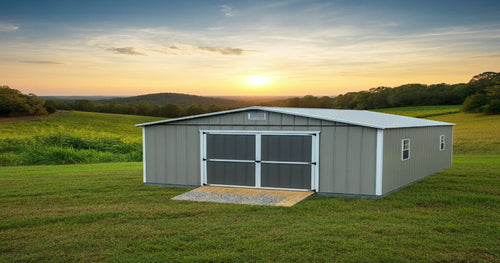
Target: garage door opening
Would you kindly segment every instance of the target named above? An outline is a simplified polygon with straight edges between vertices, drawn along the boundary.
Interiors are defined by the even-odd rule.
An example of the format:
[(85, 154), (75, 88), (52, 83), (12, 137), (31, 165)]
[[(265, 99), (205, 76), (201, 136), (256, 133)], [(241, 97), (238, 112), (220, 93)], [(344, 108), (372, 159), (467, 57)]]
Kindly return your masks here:
[(205, 130), (200, 132), (201, 166), (202, 184), (207, 185), (263, 188), (297, 190), (318, 190), (318, 172), (319, 132), (312, 132), (308, 131), (302, 132), (292, 131), (288, 132), (260, 131), (213, 131)]

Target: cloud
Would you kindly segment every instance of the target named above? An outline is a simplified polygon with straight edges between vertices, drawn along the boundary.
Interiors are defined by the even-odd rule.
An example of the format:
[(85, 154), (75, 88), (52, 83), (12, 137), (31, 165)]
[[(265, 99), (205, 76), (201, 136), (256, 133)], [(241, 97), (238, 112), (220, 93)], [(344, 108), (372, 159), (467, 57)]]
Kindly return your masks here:
[(238, 56), (245, 55), (243, 54), (250, 51), (238, 48), (222, 47), (207, 47), (192, 45), (178, 44), (166, 46), (166, 48), (161, 50), (156, 50), (156, 51), (164, 54), (175, 55), (206, 55), (208, 51), (208, 53), (213, 53), (226, 56)]
[(19, 29), (19, 27), (15, 25), (3, 23), (0, 23), (0, 32), (8, 32), (15, 31)]
[(106, 50), (116, 54), (127, 55), (136, 55), (147, 56), (146, 54), (142, 53), (141, 53), (137, 51), (132, 47), (123, 47), (121, 48), (113, 47)]
[(221, 8), (221, 10), (226, 16), (231, 17), (237, 15), (238, 13), (237, 11), (232, 9), (230, 6), (226, 5), (222, 5)]
[(222, 55), (238, 55), (236, 56), (242, 55), (245, 51), (245, 50), (237, 48), (227, 48), (209, 47), (196, 47), (200, 50), (218, 53)]
[(28, 60), (26, 61), (21, 61), (22, 63), (37, 64), (50, 64), (54, 65), (65, 64), (64, 62), (55, 61), (51, 61), (35, 60)]
[(463, 59), (495, 59), (500, 58), (500, 54), (491, 54), (493, 55), (487, 55), (477, 56), (467, 57)]

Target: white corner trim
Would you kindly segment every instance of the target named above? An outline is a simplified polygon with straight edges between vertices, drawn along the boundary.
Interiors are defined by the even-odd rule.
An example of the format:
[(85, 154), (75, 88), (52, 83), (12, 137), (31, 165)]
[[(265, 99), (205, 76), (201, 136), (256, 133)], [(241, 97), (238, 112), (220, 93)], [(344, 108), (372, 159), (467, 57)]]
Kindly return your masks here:
[(319, 175), (320, 168), (319, 170), (320, 162), (320, 133), (319, 131), (315, 133), (316, 135), (312, 137), (313, 143), (313, 155), (312, 162), (316, 162), (316, 165), (313, 165), (313, 169), (314, 173), (312, 173), (312, 190), (314, 190), (318, 193), (320, 191), (319, 186)]
[(146, 127), (142, 127), (142, 136), (143, 142), (142, 140), (143, 148), (142, 146), (143, 154), (143, 183), (146, 183), (146, 131), (145, 133)]
[(383, 169), (383, 156), (384, 152), (383, 148), (384, 140), (384, 130), (382, 129), (378, 129), (377, 132), (376, 154), (376, 172), (375, 189), (375, 193), (377, 196), (381, 196), (382, 194)]
[(206, 174), (206, 162), (204, 161), (206, 154), (206, 134), (202, 131), (201, 130), (199, 131), (200, 137), (200, 181), (200, 185), (202, 186), (207, 183)]
[(261, 160), (262, 162), (261, 153), (262, 149), (261, 148), (261, 134), (255, 134), (255, 160), (257, 161), (255, 164), (255, 187), (260, 188), (261, 186)]

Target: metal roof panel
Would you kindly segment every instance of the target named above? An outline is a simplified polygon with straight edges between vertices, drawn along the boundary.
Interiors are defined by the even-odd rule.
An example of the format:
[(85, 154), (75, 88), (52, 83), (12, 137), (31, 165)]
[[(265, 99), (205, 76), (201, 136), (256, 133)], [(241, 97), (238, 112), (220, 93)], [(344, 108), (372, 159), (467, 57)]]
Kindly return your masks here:
[(455, 124), (424, 119), (403, 116), (377, 112), (362, 110), (327, 109), (311, 108), (296, 108), (274, 107), (263, 107), (257, 106), (253, 107), (250, 107), (232, 110), (197, 115), (141, 124), (135, 125), (139, 127), (162, 124), (184, 120), (198, 118), (234, 113), (243, 111), (258, 110), (287, 114), (311, 118), (343, 123), (380, 129), (382, 129), (416, 127), (435, 126), (447, 126)]

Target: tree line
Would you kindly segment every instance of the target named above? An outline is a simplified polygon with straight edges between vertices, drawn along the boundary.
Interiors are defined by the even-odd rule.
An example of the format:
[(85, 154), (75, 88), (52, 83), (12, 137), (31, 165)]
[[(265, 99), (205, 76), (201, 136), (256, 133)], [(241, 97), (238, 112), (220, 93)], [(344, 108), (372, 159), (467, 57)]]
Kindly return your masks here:
[[(490, 72), (484, 72), (473, 77), (468, 83), (452, 84), (435, 84), (431, 85), (419, 84), (408, 84), (395, 87), (379, 87), (370, 89), (366, 91), (350, 92), (334, 97), (323, 96), (317, 97), (311, 95), (290, 98), (286, 100), (260, 104), (262, 106), (300, 107), (309, 108), (360, 109), (360, 110), (412, 106), (439, 105), (457, 105), (462, 104), (461, 110), (465, 112), (500, 113), (500, 73)], [(82, 111), (138, 115), (174, 118), (232, 109), (215, 105), (206, 106), (198, 104), (183, 107), (174, 103), (170, 103), (163, 105), (151, 105), (144, 100), (137, 104), (128, 103), (122, 104), (112, 101), (101, 103), (88, 100), (63, 101), (51, 100), (44, 101), (33, 94), (25, 95), (18, 91), (7, 86), (0, 86), (0, 116), (42, 115), (54, 112), (58, 109), (63, 110), (77, 110)]]
[(74, 110), (90, 112), (96, 112), (135, 115), (164, 117), (169, 118), (174, 118), (226, 110), (231, 108), (214, 105), (205, 106), (200, 104), (195, 104), (184, 107), (174, 103), (168, 103), (162, 106), (158, 105), (151, 106), (148, 102), (142, 101), (137, 104), (128, 103), (122, 104), (112, 101), (104, 103), (100, 103), (85, 99), (72, 101), (44, 100), (36, 97), (36, 95), (31, 93), (27, 95), (23, 94), (18, 90), (5, 86), (0, 86), (0, 116), (5, 117), (30, 116), (39, 116), (53, 113), (57, 110)]
[(150, 105), (150, 103), (143, 101), (137, 104), (129, 103), (122, 104), (112, 101), (104, 103), (100, 103), (84, 99), (80, 100), (76, 100), (73, 102), (66, 101), (48, 100), (46, 101), (46, 105), (62, 110), (73, 110), (91, 112), (96, 112), (135, 115), (150, 116), (173, 118), (200, 114), (226, 110), (230, 108), (213, 105), (206, 106), (199, 104), (194, 104), (186, 107), (182, 107), (178, 104), (172, 103), (168, 103), (164, 105)]
[(379, 87), (370, 89), (366, 91), (350, 92), (334, 97), (317, 97), (309, 95), (299, 98), (289, 98), (277, 106), (290, 107), (323, 108), (346, 109), (358, 109), (362, 110), (410, 106), (443, 105), (456, 105), (463, 104), (462, 111), (469, 112), (500, 113), (500, 73), (490, 72), (484, 72), (473, 77), (468, 83), (454, 84), (435, 84), (431, 85), (419, 84), (407, 84), (392, 88), (390, 87)]

